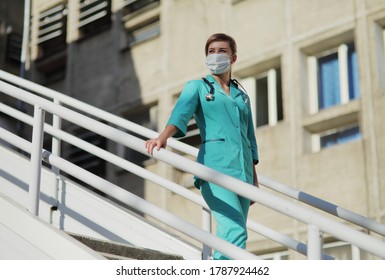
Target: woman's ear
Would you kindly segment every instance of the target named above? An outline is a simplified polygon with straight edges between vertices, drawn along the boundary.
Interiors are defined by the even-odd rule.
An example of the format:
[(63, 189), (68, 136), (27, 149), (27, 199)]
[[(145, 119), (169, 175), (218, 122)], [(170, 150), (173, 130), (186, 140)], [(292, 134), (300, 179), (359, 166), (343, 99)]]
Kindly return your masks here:
[(237, 59), (237, 55), (234, 54), (232, 57), (230, 62), (231, 64), (235, 63)]

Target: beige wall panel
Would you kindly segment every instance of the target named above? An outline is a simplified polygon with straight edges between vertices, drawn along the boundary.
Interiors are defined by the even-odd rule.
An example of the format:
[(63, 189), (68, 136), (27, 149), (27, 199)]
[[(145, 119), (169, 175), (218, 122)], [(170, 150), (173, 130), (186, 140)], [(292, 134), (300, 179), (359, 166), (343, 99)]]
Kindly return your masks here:
[(289, 140), (290, 138), (289, 124), (286, 122), (282, 122), (274, 127), (267, 127), (258, 129), (256, 134), (258, 145), (260, 160), (260, 162), (257, 166), (258, 173), (281, 182), (285, 182), (286, 184), (290, 184), (291, 172), (291, 156), (292, 152), (290, 148), (291, 144)]
[(286, 38), (287, 27), (286, 16), (286, 7), (284, 0), (276, 0), (274, 1), (258, 1), (258, 5), (255, 5), (255, 1), (247, 1), (241, 2), (233, 7), (234, 11), (231, 15), (229, 19), (231, 23), (230, 28), (231, 32), (237, 40), (239, 47), (239, 53), (244, 55), (250, 53), (260, 53), (268, 50), (269, 51), (277, 45), (282, 43)]
[(382, 0), (365, 0), (366, 6), (368, 10), (382, 9), (385, 8), (385, 2)]
[(43, 11), (57, 5), (68, 1), (60, 0), (38, 0), (36, 1), (31, 1), (32, 3), (32, 8), (35, 9), (40, 10), (38, 11)]
[[(141, 89), (141, 94), (145, 95), (149, 93), (150, 94), (154, 91), (158, 90), (159, 86), (164, 83), (164, 74), (162, 70), (163, 57), (162, 52), (161, 40), (158, 38), (153, 40), (142, 43), (144, 44), (139, 43), (138, 45), (132, 47), (131, 52), (132, 57), (135, 71), (135, 75), (137, 76)], [(124, 76), (128, 76), (133, 73), (125, 73)]]
[(293, 21), (292, 28), (293, 34), (298, 34), (312, 32), (315, 30), (322, 28), (323, 29), (333, 25), (338, 22), (340, 23), (349, 20), (353, 20), (355, 11), (354, 0), (341, 0), (337, 1), (333, 0), (292, 0), (290, 6)]
[(218, 0), (210, 1), (194, 1), (189, 0), (185, 1), (171, 1), (170, 5), (167, 10), (167, 21), (162, 27), (164, 31), (164, 54), (167, 59), (169, 75), (170, 79), (174, 81), (181, 81), (185, 82), (189, 79), (198, 78), (206, 73), (204, 47), (207, 39), (211, 34), (219, 32), (226, 32), (222, 24), (223, 17), (226, 13), (226, 6), (223, 2)]
[(356, 141), (324, 149), (320, 153), (304, 155), (300, 162), (300, 168), (298, 172), (299, 184), (301, 190), (342, 207), (346, 208), (359, 213), (366, 215), (366, 209), (365, 205), (367, 200), (365, 183), (365, 162), (363, 154), (363, 147), (364, 143), (361, 141)]
[[(249, 218), (254, 221), (263, 225), (271, 228), (280, 232), (292, 233), (298, 230), (296, 227), (293, 227), (293, 219), (289, 217), (284, 214), (281, 214), (276, 211), (264, 206), (259, 204), (260, 203), (256, 203), (250, 207), (249, 214)], [(276, 195), (277, 193), (261, 186), (262, 191), (271, 193)], [(260, 236), (256, 234), (252, 234), (252, 237), (250, 241), (260, 239)], [(285, 196), (278, 194), (278, 195), (285, 200), (289, 199)]]

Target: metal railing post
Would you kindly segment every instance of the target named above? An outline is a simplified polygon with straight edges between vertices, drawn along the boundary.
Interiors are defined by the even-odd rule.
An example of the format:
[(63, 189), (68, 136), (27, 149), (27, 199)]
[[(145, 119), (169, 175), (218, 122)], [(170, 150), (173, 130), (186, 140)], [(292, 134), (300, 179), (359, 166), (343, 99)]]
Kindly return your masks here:
[(308, 226), (308, 242), (307, 251), (308, 249), (307, 255), (309, 260), (321, 260), (322, 258), (322, 252), (323, 242), (322, 233), (317, 226), (310, 224)]
[[(58, 177), (60, 173), (60, 171), (57, 167), (53, 166), (51, 168), (52, 173), (55, 175), (52, 183), (53, 189), (53, 197), (54, 201), (52, 206), (52, 210), (53, 209), (57, 208), (58, 204), (58, 187), (59, 181)], [(52, 136), (52, 154), (53, 154), (60, 157), (61, 155), (61, 141), (59, 138)], [(55, 113), (53, 116), (52, 127), (55, 129), (61, 130), (62, 119), (57, 115)], [(60, 99), (56, 98), (54, 100), (55, 105), (56, 104), (61, 105)]]
[(40, 188), (41, 173), (42, 159), (43, 135), (44, 117), (44, 112), (40, 106), (36, 105), (34, 107), (34, 120), (32, 136), (31, 164), (31, 179), (29, 187), (29, 191), (30, 207), (28, 210), (33, 214), (37, 216), (39, 212)]
[[(211, 211), (208, 210), (204, 208), (202, 208), (202, 224), (203, 230), (204, 230), (211, 233), (212, 227), (212, 222)], [(212, 248), (209, 246), (205, 244), (203, 244), (202, 253), (202, 258), (203, 260), (207, 260), (210, 259), (212, 252)]]

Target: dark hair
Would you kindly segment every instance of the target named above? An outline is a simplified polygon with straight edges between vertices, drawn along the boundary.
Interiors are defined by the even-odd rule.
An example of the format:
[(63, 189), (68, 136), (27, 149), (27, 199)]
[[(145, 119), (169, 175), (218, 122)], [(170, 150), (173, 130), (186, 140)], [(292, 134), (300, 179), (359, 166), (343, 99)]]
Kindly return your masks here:
[(235, 40), (230, 36), (223, 33), (218, 33), (211, 35), (207, 40), (205, 47), (205, 53), (207, 57), (209, 45), (213, 42), (219, 41), (223, 41), (228, 42), (229, 45), (234, 54), (236, 54), (237, 50), (237, 46)]

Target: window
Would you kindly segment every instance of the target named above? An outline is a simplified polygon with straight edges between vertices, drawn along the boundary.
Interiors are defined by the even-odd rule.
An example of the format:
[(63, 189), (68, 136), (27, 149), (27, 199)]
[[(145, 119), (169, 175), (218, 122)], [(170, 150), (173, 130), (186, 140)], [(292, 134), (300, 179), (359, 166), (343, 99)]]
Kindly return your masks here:
[[(333, 257), (338, 260), (360, 260), (369, 259), (370, 255), (366, 251), (362, 250), (356, 246), (345, 242), (339, 241), (334, 242), (323, 244), (323, 253)], [(280, 251), (276, 252), (259, 255), (262, 259), (267, 260), (289, 260), (289, 251)]]
[(320, 137), (320, 142), (321, 148), (323, 148), (331, 146), (337, 144), (346, 143), (361, 138), (359, 128), (358, 126), (355, 126), (351, 128), (346, 128), (339, 130), (333, 131), (332, 133), (324, 135)]
[(354, 124), (356, 125), (347, 126), (331, 129), (327, 131), (316, 134), (313, 134), (313, 152), (317, 152), (321, 149), (327, 148), (338, 144), (342, 144), (361, 139), (362, 138), (360, 130), (358, 124)]
[(38, 41), (37, 40), (38, 50), (38, 58), (35, 62), (37, 68), (41, 74), (39, 83), (41, 84), (48, 85), (57, 81), (64, 79), (66, 68), (67, 45), (66, 41), (67, 31), (67, 8), (66, 4), (59, 4), (39, 14)]
[(129, 45), (133, 45), (147, 40), (155, 37), (160, 34), (160, 29), (159, 18), (154, 19), (154, 20), (147, 22), (140, 26), (138, 26), (130, 30), (129, 35), (128, 41)]
[(323, 149), (336, 145), (358, 140), (362, 138), (359, 125), (359, 108), (358, 103), (354, 101), (360, 98), (360, 86), (357, 54), (353, 43), (346, 44), (342, 43), (336, 47), (307, 57), (308, 72), (309, 100), (309, 115), (305, 117), (304, 126), (306, 135), (310, 135), (309, 141), (312, 152), (317, 152)]
[(79, 29), (81, 32), (82, 36), (87, 36), (92, 35), (98, 32), (110, 27), (111, 21), (111, 0), (80, 0), (79, 13)]
[(22, 40), (22, 35), (14, 32), (13, 33), (11, 28), (7, 33), (6, 46), (6, 57), (7, 61), (12, 62), (18, 64), (21, 62), (21, 58)]
[(277, 124), (277, 122), (283, 120), (283, 106), (282, 97), (281, 74), (281, 70), (278, 68), (270, 68), (268, 71), (256, 76), (242, 79), (241, 83), (245, 88), (250, 97), (252, 107), (254, 122), (257, 128), (266, 125), (273, 126)]
[(64, 4), (60, 4), (40, 13), (39, 18), (38, 38), (39, 54), (39, 58), (46, 57), (54, 54), (66, 48), (67, 20), (67, 6)]
[(312, 56), (308, 58), (310, 105), (310, 113), (316, 113), (320, 110), (341, 104), (345, 104), (360, 97), (357, 57), (354, 44), (342, 44), (337, 49), (331, 50), (318, 56)]
[(340, 260), (361, 260), (370, 259), (371, 257), (369, 253), (361, 249), (354, 245), (341, 241), (336, 241), (338, 242), (333, 242), (324, 244), (324, 253), (334, 257), (335, 259)]
[(137, 13), (138, 13), (144, 10), (151, 9), (159, 5), (160, 4), (160, 0), (126, 0), (124, 3), (124, 11), (126, 15), (130, 15), (134, 16), (136, 12)]
[(140, 43), (158, 36), (160, 33), (160, 0), (126, 0), (122, 10), (123, 16), (122, 20), (127, 31), (127, 45), (130, 46)]

